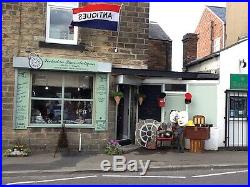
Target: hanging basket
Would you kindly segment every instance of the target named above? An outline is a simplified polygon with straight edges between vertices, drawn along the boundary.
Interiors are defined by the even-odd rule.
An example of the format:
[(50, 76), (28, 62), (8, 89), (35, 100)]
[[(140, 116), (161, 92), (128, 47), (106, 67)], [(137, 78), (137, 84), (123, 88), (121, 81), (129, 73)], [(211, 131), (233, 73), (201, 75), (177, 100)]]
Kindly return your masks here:
[(121, 98), (123, 98), (124, 94), (122, 92), (118, 91), (119, 92), (114, 92), (112, 93), (112, 97), (113, 97), (116, 103), (116, 105), (119, 105)]
[(140, 107), (142, 105), (144, 98), (145, 97), (139, 97), (138, 100)]
[(119, 105), (121, 98), (120, 96), (115, 96), (114, 98), (117, 106), (118, 105)]

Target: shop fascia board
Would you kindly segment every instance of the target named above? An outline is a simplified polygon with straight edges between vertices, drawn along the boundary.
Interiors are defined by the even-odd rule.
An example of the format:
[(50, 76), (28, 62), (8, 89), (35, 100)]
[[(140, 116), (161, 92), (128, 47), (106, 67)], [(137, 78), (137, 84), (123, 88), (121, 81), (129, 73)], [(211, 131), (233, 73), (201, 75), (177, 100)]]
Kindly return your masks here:
[[(67, 71), (86, 72), (93, 72), (106, 73), (110, 73), (112, 68), (112, 64), (110, 63), (94, 61), (94, 60), (71, 59), (61, 58), (41, 57), (40, 57), (39, 56), (40, 59), (38, 60), (42, 60), (42, 66), (38, 69), (41, 70), (63, 70)], [(28, 57), (14, 57), (13, 60), (13, 67), (16, 68), (34, 69), (36, 68), (32, 68), (30, 61)], [(60, 60), (60, 64), (56, 65), (55, 63), (53, 65), (53, 61), (56, 62), (57, 61)]]

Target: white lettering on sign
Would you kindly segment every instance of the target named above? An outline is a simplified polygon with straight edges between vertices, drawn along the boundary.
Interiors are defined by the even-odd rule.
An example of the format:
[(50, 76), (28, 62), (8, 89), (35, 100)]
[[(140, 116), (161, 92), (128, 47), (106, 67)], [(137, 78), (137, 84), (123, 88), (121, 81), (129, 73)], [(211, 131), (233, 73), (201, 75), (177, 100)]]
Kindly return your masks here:
[(104, 171), (109, 171), (112, 169), (113, 171), (120, 172), (125, 171), (136, 172), (139, 170), (138, 167), (139, 165), (140, 171), (141, 169), (140, 175), (145, 175), (149, 167), (150, 161), (151, 160), (147, 160), (144, 165), (143, 160), (139, 160), (139, 162), (136, 160), (129, 160), (127, 163), (127, 160), (125, 156), (114, 156), (113, 159), (113, 166), (112, 163), (111, 164), (109, 160), (103, 160), (100, 164), (100, 168)]

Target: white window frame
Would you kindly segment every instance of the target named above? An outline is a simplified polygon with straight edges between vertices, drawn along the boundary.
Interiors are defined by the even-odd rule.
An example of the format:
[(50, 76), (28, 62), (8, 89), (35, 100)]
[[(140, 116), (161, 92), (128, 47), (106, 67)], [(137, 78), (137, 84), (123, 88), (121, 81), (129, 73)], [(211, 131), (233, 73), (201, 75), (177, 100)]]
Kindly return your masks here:
[(221, 48), (221, 44), (220, 40), (221, 42), (221, 37), (216, 37), (218, 38), (214, 39), (213, 46), (213, 52), (216, 52), (220, 50)]
[[(49, 37), (50, 23), (50, 9), (53, 8), (65, 9), (72, 10), (74, 8), (80, 7), (78, 2), (47, 2), (47, 8), (46, 25), (46, 37), (45, 41), (48, 43), (68, 44), (71, 45), (77, 45), (78, 35), (78, 27), (74, 26), (74, 39), (72, 40), (57, 39), (51, 38)], [(73, 20), (73, 17), (72, 18)]]
[[(61, 83), (62, 90), (62, 94), (61, 98), (54, 98), (36, 97), (32, 97), (31, 95), (29, 102), (30, 100), (29, 115), (29, 122), (28, 127), (42, 127), (46, 128), (61, 127), (64, 122), (64, 102), (67, 101), (85, 101), (92, 102), (92, 114), (91, 118), (92, 122), (91, 124), (75, 124), (65, 123), (65, 127), (74, 128), (94, 128), (94, 115), (95, 107), (94, 100), (95, 94), (94, 96), (95, 79), (95, 75), (91, 74), (83, 74), (90, 77), (92, 77), (93, 82), (92, 95), (92, 99), (76, 99), (66, 98), (64, 97), (65, 89), (65, 74), (62, 74), (62, 85)], [(46, 123), (31, 123), (31, 110), (32, 100), (46, 100), (61, 101), (61, 122), (60, 124)], [(33, 74), (31, 72), (31, 84), (33, 79)], [(30, 92), (32, 92), (32, 84), (30, 88), (31, 89)]]

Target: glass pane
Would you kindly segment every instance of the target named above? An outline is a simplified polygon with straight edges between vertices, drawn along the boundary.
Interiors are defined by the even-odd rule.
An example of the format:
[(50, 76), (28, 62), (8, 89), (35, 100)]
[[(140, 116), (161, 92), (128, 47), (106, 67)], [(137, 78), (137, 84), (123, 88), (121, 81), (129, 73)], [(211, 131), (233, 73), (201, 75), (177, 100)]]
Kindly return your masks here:
[(69, 124), (92, 124), (92, 102), (88, 101), (64, 101), (64, 123)]
[(32, 100), (31, 103), (31, 123), (40, 124), (60, 124), (61, 122), (61, 101), (40, 100)]
[(186, 90), (186, 84), (165, 84), (165, 91), (178, 91), (185, 92)]
[(71, 32), (73, 31), (69, 29), (69, 27), (71, 23), (73, 18), (73, 14), (71, 9), (64, 9), (60, 8), (50, 7), (50, 21), (49, 34), (49, 38), (58, 39), (73, 40), (74, 38), (74, 32)]
[(78, 99), (91, 99), (93, 98), (92, 94), (93, 86), (93, 77), (76, 74), (69, 74), (65, 75), (65, 98)]
[(235, 118), (243, 118), (247, 117), (247, 101), (246, 97), (242, 97), (232, 96), (230, 98), (230, 117)]
[(54, 72), (40, 72), (38, 73), (36, 72), (32, 74), (32, 97), (36, 97), (53, 98), (61, 98), (62, 96), (62, 75)]

